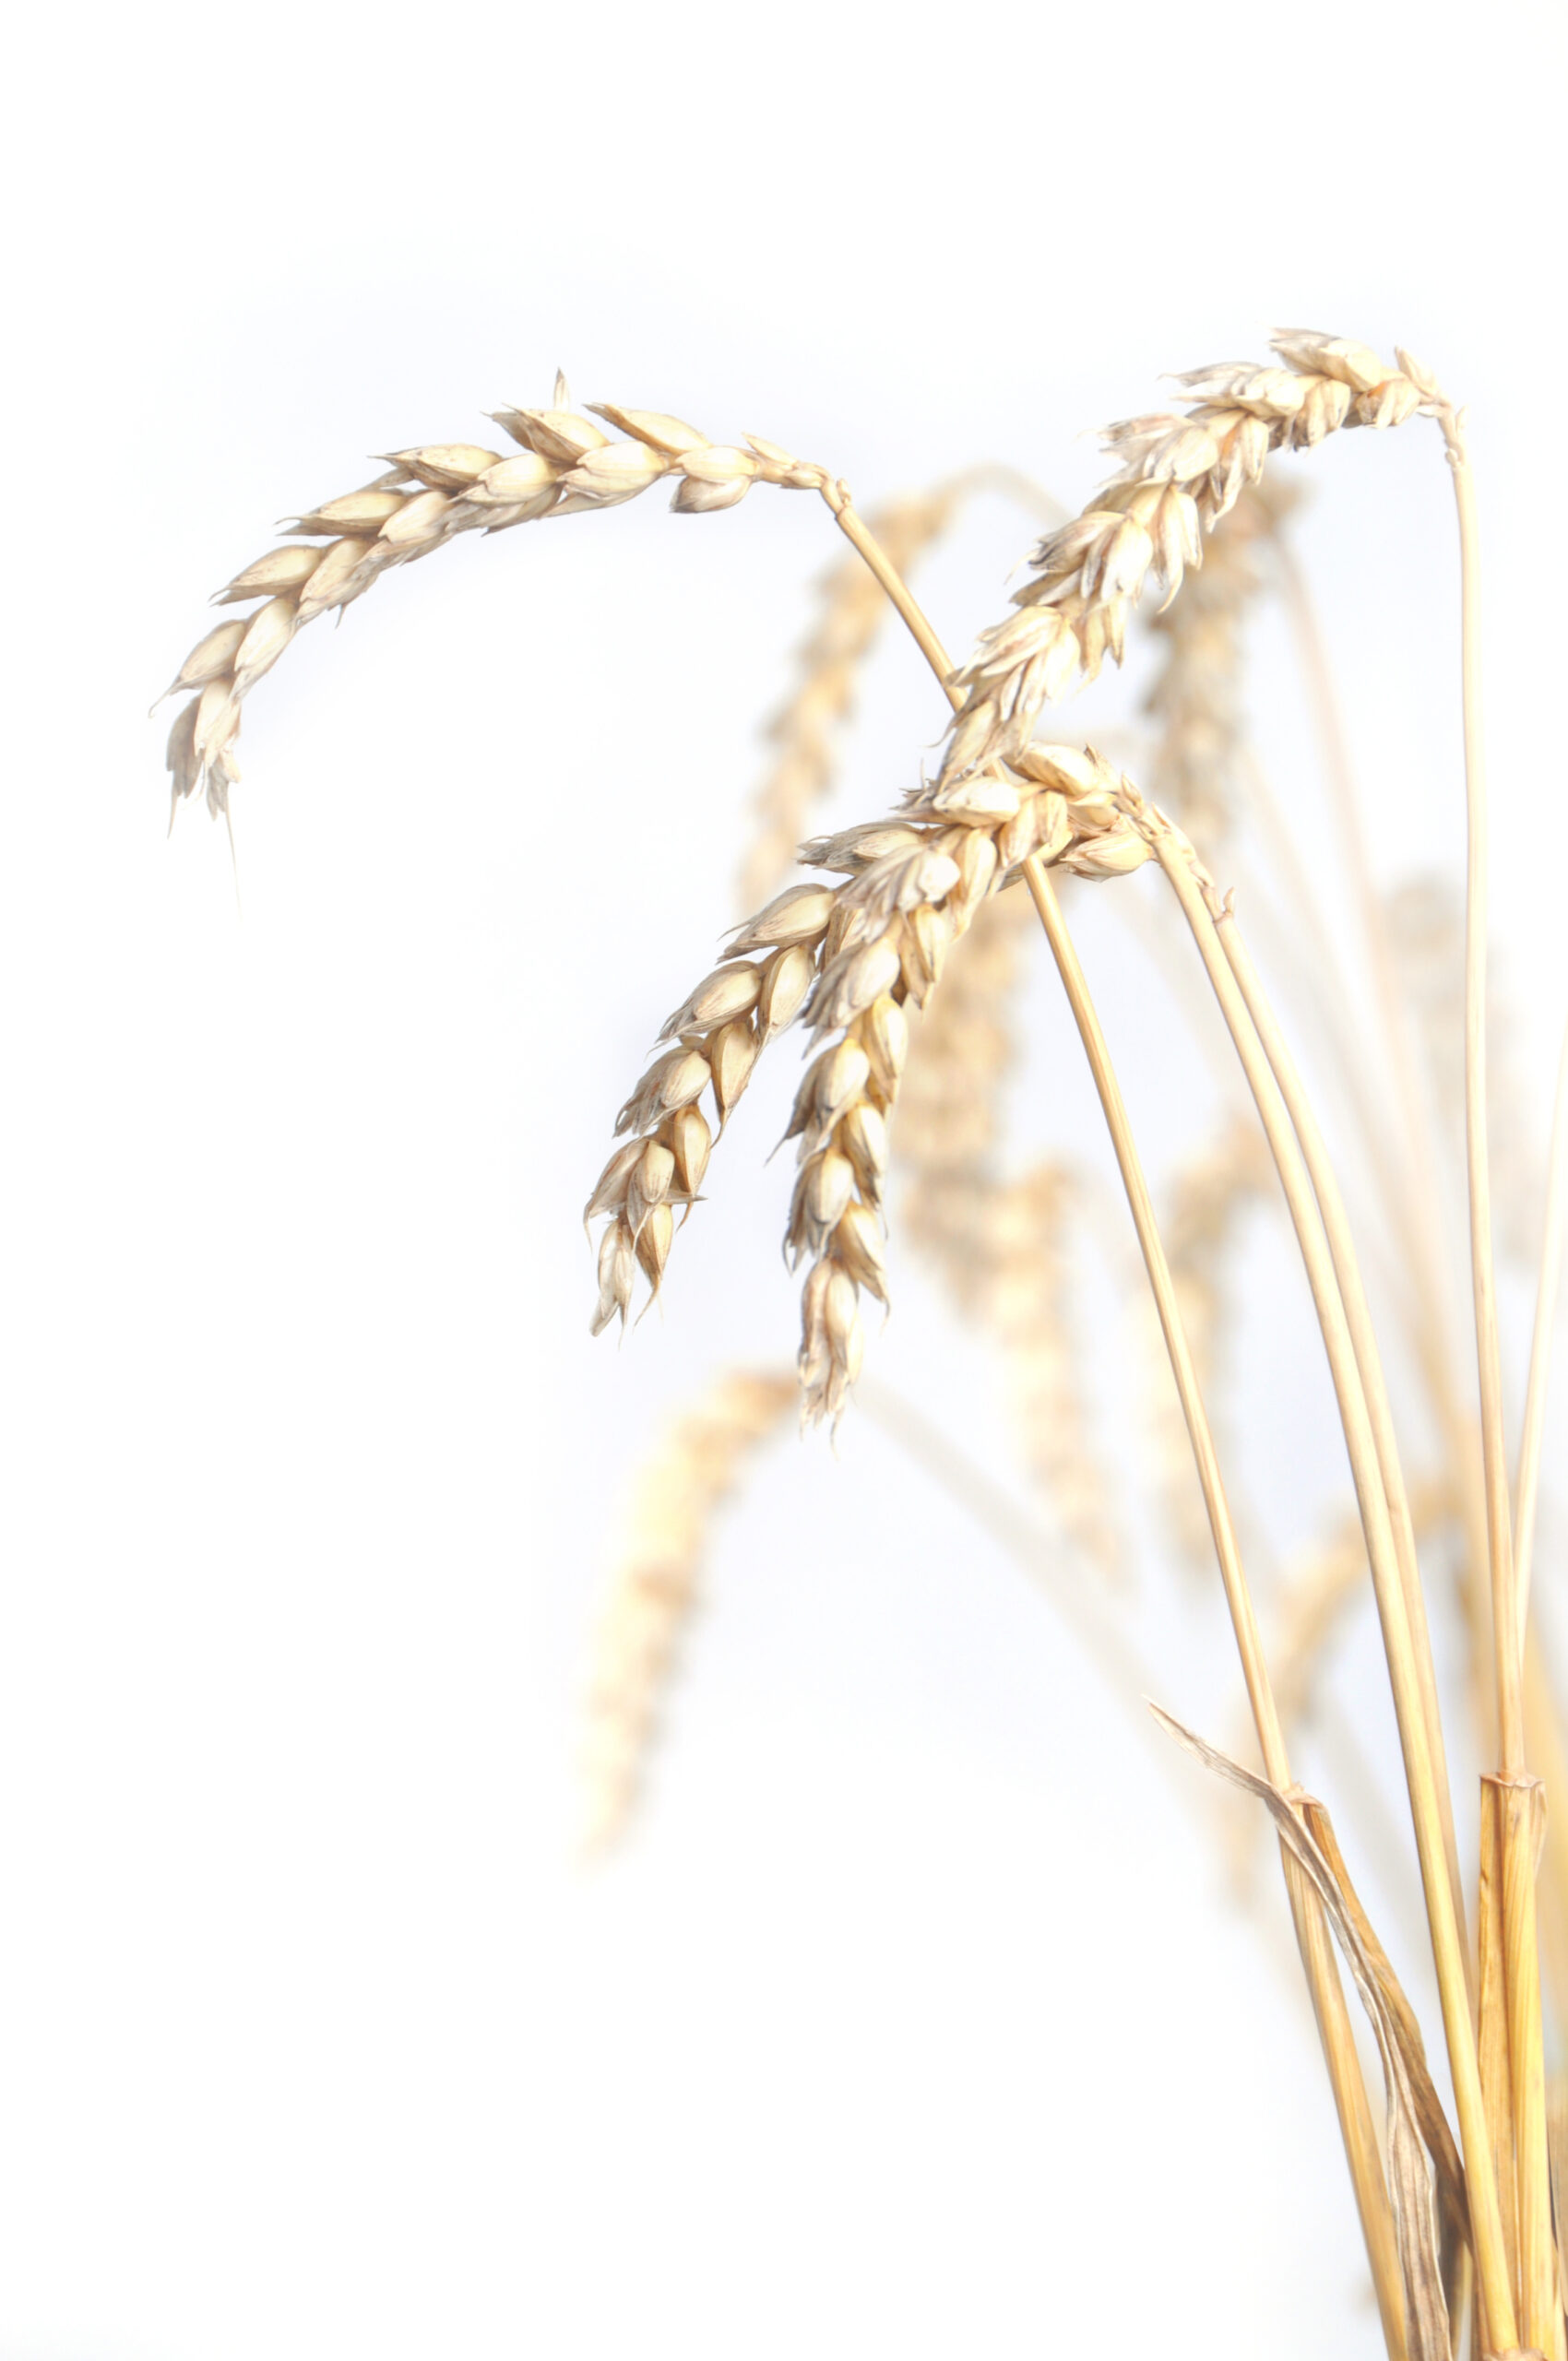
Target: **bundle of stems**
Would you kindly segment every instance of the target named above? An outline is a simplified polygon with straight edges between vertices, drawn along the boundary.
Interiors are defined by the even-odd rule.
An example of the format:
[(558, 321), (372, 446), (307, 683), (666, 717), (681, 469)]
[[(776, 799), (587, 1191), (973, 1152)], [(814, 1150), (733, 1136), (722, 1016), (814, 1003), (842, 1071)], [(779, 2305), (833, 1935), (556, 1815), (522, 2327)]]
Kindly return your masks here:
[[(1245, 1688), (1262, 1774), (1159, 1715), (1188, 1750), (1265, 1807), (1340, 2126), (1386, 2349), (1401, 2360), (1531, 2353), (1568, 2361), (1545, 2060), (1546, 2010), (1568, 2030), (1568, 1859), (1544, 1817), (1562, 1744), (1539, 1639), (1528, 1619), (1568, 1132), (1561, 1089), (1517, 1467), (1506, 1453), (1487, 1121), (1487, 803), (1480, 702), (1479, 523), (1464, 416), (1422, 364), (1339, 337), (1280, 333), (1270, 364), (1223, 363), (1190, 373), (1179, 410), (1126, 419), (1106, 433), (1112, 474), (1085, 512), (1045, 533), (1009, 614), (956, 666), (840, 479), (758, 435), (720, 445), (671, 415), (600, 405), (615, 442), (558, 386), (551, 408), (497, 412), (517, 454), (461, 444), (401, 450), (369, 486), (322, 505), (219, 595), (260, 605), (204, 638), (172, 684), (192, 694), (169, 740), (174, 802), (199, 790), (227, 813), (243, 700), (303, 624), (456, 536), (620, 503), (669, 478), (678, 511), (731, 506), (759, 483), (816, 493), (927, 661), (952, 716), (940, 764), (891, 813), (811, 841), (800, 858), (821, 876), (787, 887), (733, 931), (726, 955), (664, 1022), (660, 1053), (629, 1095), (585, 1218), (601, 1221), (595, 1331), (627, 1320), (641, 1277), (656, 1297), (724, 1125), (770, 1042), (799, 1021), (814, 1046), (786, 1134), (799, 1143), (785, 1252), (804, 1272), (798, 1394), (805, 1424), (842, 1419), (865, 1358), (860, 1296), (888, 1297), (884, 1243), (895, 1115), (912, 1234), (1005, 1351), (1043, 1326), (1060, 1341), (1017, 1374), (1045, 1403), (1041, 1427), (1072, 1428), (1071, 1171), (1053, 1161), (1010, 1177), (996, 1169), (993, 1106), (1020, 931), (999, 913), (1028, 906), (1039, 924), (1098, 1094), (1171, 1372)], [(1324, 659), (1265, 471), (1273, 453), (1420, 420), (1437, 426), (1458, 519), (1467, 839), (1463, 1023), (1473, 1417), (1410, 1030), (1325, 681), (1326, 761), (1387, 1068), (1381, 1089), (1344, 1057), (1351, 1141), (1381, 1197), (1378, 1244), (1393, 1265), (1399, 1321), (1442, 1450), (1441, 1481), (1408, 1478), (1347, 1189), (1229, 892), (1216, 877), (1238, 792), (1280, 827), (1233, 723), (1239, 620), (1266, 548), (1313, 670)], [(1189, 944), (1179, 989), (1212, 1003), (1282, 1195), (1319, 1328), (1353, 1486), (1356, 1516), (1296, 1585), (1284, 1664), (1271, 1667), (1205, 1392), (1201, 1269), (1171, 1255), (1059, 886), (1065, 876), (1112, 883), (1150, 866)], [(1349, 1877), (1326, 1809), (1296, 1782), (1287, 1742), (1327, 1624), (1365, 1569), (1376, 1605), (1456, 2125), (1451, 2130), (1416, 2016)], [(620, 1813), (715, 1504), (792, 1398), (777, 1373), (750, 1372), (684, 1422), (624, 1562), (599, 1723)], [(1158, 583), (1166, 666), (1152, 699), (1175, 816), (1098, 751), (1042, 735), (1044, 710), (1121, 658), (1141, 595)], [(1474, 1694), (1494, 1764), (1484, 1775), (1470, 1922), (1418, 1540), (1455, 1532)], [(778, 734), (794, 764), (788, 790), (762, 800), (766, 826), (821, 789), (826, 771), (808, 698)], [(832, 680), (814, 711), (843, 713), (854, 658), (875, 626), (858, 589), (815, 656)], [(1040, 1471), (1071, 1548), (1113, 1570), (1118, 1546), (1046, 1453)], [(1353, 2031), (1341, 1962), (1370, 2028), (1383, 2086), (1375, 2105)], [(1301, 959), (1317, 968), (1328, 933), (1306, 895), (1293, 915)], [(952, 488), (904, 534), (906, 560), (941, 528)], [(1313, 1014), (1339, 1049), (1355, 1024), (1324, 991)], [(1256, 1146), (1234, 1150), (1241, 1193), (1256, 1188)], [(1204, 597), (1183, 592), (1213, 550)]]

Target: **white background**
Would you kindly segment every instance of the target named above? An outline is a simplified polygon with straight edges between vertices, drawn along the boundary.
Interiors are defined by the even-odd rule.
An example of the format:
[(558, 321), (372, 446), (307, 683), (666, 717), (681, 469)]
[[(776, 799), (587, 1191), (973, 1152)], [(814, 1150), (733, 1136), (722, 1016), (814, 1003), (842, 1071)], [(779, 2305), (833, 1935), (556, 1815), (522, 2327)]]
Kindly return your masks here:
[[(273, 518), (366, 479), (365, 452), (485, 433), (482, 409), (551, 385), (771, 435), (844, 471), (866, 504), (978, 458), (1010, 457), (1076, 501), (1095, 480), (1089, 426), (1158, 400), (1158, 373), (1259, 350), (1275, 321), (1410, 345), (1471, 399), (1486, 519), (1501, 935), (1538, 1087), (1562, 1008), (1560, 492), (1562, 12), (1539, 6), (1221, 13), (1004, 6), (880, 20), (865, 8), (393, 12), (273, 5), (30, 15), (9, 46), (5, 790), (0, 887), (4, 1607), (0, 1647), (0, 2353), (6, 2361), (252, 2361), (899, 2355), (1373, 2351), (1335, 2132), (1266, 1892), (1236, 1906), (1190, 1772), (1145, 1741), (1015, 1569), (873, 1425), (769, 1456), (723, 1539), (640, 1837), (589, 1881), (570, 1866), (574, 1715), (612, 1510), (640, 1448), (712, 1368), (789, 1354), (794, 1303), (774, 1248), (786, 1177), (765, 1171), (793, 1057), (733, 1127), (657, 1318), (622, 1352), (585, 1335), (591, 1271), (576, 1216), (647, 1040), (728, 922), (742, 809), (832, 531), (817, 504), (757, 494), (731, 516), (672, 521), (657, 503), (451, 550), (300, 643), (246, 708), (238, 919), (221, 832), (187, 811), (166, 846), (157, 692), (202, 629), (205, 594), (267, 546)], [(1322, 452), (1305, 526), (1388, 874), (1453, 857), (1459, 829), (1451, 528), (1435, 436), (1417, 427)], [(909, 1273), (874, 1364), (1000, 1468), (993, 1378)], [(1325, 1405), (1266, 1322), (1249, 1427), (1287, 1535), (1336, 1481)], [(888, 646), (847, 750), (846, 819), (886, 808), (941, 720), (915, 658)], [(997, 613), (1028, 528), (987, 506), (924, 586), (955, 647)], [(1087, 920), (1132, 1096), (1160, 1139), (1200, 1127), (1163, 1037)], [(1224, 1737), (1232, 1701), (1219, 1620), (1189, 1592), (1164, 1617), (1164, 1701)], [(1092, 1143), (1091, 1110), (1058, 1009), (1038, 978), (1026, 1129)], [(1287, 705), (1274, 730), (1284, 783), (1311, 756)]]

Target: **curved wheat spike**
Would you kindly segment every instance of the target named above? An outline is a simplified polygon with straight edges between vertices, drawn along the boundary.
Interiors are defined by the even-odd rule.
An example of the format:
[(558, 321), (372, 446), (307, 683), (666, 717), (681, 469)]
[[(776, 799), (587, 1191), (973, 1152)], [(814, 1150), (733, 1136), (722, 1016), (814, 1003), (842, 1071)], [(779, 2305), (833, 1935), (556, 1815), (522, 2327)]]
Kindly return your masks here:
[(500, 531), (522, 523), (618, 504), (669, 479), (676, 512), (694, 513), (734, 506), (756, 481), (820, 493), (834, 481), (827, 472), (756, 436), (720, 446), (672, 416), (602, 404), (588, 407), (628, 438), (614, 442), (592, 418), (574, 410), (564, 380), (557, 379), (553, 408), (505, 409), (492, 414), (518, 448), (509, 457), (469, 443), (418, 446), (387, 455), (389, 469), (358, 490), (328, 500), (295, 519), (288, 540), (244, 568), (214, 599), (218, 605), (259, 601), (251, 613), (216, 625), (188, 655), (164, 695), (195, 691), (170, 730), (167, 758), (172, 784), (171, 823), (180, 801), (203, 789), (213, 814), (227, 813), (229, 792), (239, 775), (236, 751), (244, 699), (308, 623), (361, 597), (386, 571), (428, 555), (465, 531)]
[[(1178, 1169), (1171, 1184), (1164, 1228), (1170, 1268), (1202, 1390), (1212, 1405), (1217, 1375), (1226, 1356), (1230, 1319), (1229, 1265), (1241, 1219), (1250, 1204), (1270, 1197), (1275, 1178), (1265, 1145), (1255, 1124), (1239, 1117), (1229, 1120), (1214, 1141)], [(1157, 1489), (1168, 1532), (1185, 1563), (1205, 1568), (1211, 1545), (1202, 1501), (1193, 1481), (1190, 1449), (1178, 1401), (1170, 1386), (1163, 1345), (1148, 1311), (1148, 1406)]]
[(1252, 778), (1241, 694), (1244, 629), (1264, 582), (1258, 563), (1260, 546), (1276, 534), (1300, 495), (1265, 478), (1242, 492), (1207, 544), (1202, 571), (1185, 585), (1184, 596), (1169, 603), (1150, 620), (1160, 648), (1160, 666), (1142, 705), (1158, 730), (1146, 764), (1153, 794), (1206, 849), (1218, 848), (1230, 833)]
[(973, 657), (951, 676), (963, 697), (947, 745), (940, 784), (956, 788), (979, 767), (1027, 745), (1042, 707), (1097, 676), (1107, 655), (1120, 663), (1131, 611), (1151, 575), (1163, 581), (1168, 603), (1180, 591), (1185, 573), (1202, 564), (1206, 537), (1260, 474), (1271, 450), (1314, 445), (1341, 426), (1395, 426), (1419, 412), (1440, 415), (1444, 404), (1429, 378), (1406, 355), (1393, 371), (1363, 344), (1305, 331), (1285, 331), (1272, 340), (1282, 367), (1223, 362), (1184, 375), (1186, 411), (1139, 416), (1112, 424), (1102, 438), (1116, 471), (1079, 518), (1044, 538), (1033, 553), (1034, 577), (1014, 595), (1015, 613), (984, 634)]
[[(826, 795), (835, 774), (835, 734), (852, 711), (859, 671), (890, 611), (885, 591), (853, 552), (835, 563), (818, 578), (819, 618), (799, 654), (797, 684), (764, 728), (778, 752), (753, 800), (754, 834), (743, 858), (741, 875), (741, 907), (754, 909), (787, 872), (806, 829), (812, 807)], [(903, 576), (944, 536), (967, 500), (987, 490), (1004, 493), (1048, 522), (1061, 518), (1060, 506), (1027, 478), (1006, 468), (982, 465), (921, 492), (893, 499), (867, 516), (867, 524), (893, 567)]]
[(741, 1482), (750, 1459), (794, 1410), (799, 1394), (792, 1370), (728, 1371), (674, 1421), (636, 1477), (624, 1545), (613, 1572), (595, 1634), (587, 1695), (587, 1721), (583, 1746), (584, 1853), (600, 1856), (622, 1838), (635, 1809), (672, 1662), (695, 1605), (716, 1515)]
[(748, 1083), (763, 1046), (799, 1013), (820, 1044), (798, 1093), (786, 1137), (798, 1140), (800, 1168), (786, 1235), (787, 1259), (806, 1263), (800, 1367), (806, 1420), (839, 1418), (864, 1351), (858, 1301), (862, 1289), (887, 1302), (881, 1213), (888, 1134), (909, 1044), (908, 1003), (922, 1008), (940, 979), (949, 952), (984, 902), (1032, 856), (1086, 877), (1109, 878), (1143, 865), (1150, 848), (1116, 800), (1125, 783), (1092, 751), (1038, 745), (955, 793), (926, 786), (909, 794), (897, 818), (849, 829), (804, 847), (802, 859), (845, 878), (840, 885), (795, 885), (735, 931), (729, 960), (707, 977), (667, 1020), (661, 1037), (671, 1041), (624, 1105), (615, 1129), (632, 1135), (609, 1159), (584, 1213), (603, 1217), (594, 1333), (628, 1313), (639, 1264), (657, 1294), (673, 1240), (673, 1207), (695, 1197), (713, 1135), (699, 1102), (709, 1091), (721, 1124)]

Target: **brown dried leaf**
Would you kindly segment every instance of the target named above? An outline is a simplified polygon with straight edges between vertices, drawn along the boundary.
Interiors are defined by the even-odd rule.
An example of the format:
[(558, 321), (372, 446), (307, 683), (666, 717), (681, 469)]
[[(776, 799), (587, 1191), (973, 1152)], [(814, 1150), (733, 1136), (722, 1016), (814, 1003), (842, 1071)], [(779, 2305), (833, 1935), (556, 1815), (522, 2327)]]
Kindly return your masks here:
[(1396, 2006), (1387, 1988), (1399, 1989), (1381, 1946), (1372, 1940), (1359, 1901), (1351, 1907), (1335, 1864), (1310, 1823), (1312, 1815), (1326, 1821), (1323, 1807), (1296, 1789), (1287, 1794), (1216, 1750), (1156, 1704), (1150, 1705), (1157, 1720), (1205, 1766), (1257, 1797), (1270, 1813), (1281, 1840), (1302, 1868), (1318, 1895), (1369, 2016), (1383, 2067), (1386, 2098), (1389, 2189), (1404, 2284), (1410, 2361), (1450, 2361), (1449, 2315), (1434, 2213), (1434, 2179), (1441, 2184), (1455, 2149), (1445, 2121), (1442, 2128), (1443, 2159), (1428, 2156), (1425, 2114), (1442, 2114), (1434, 2094), (1420, 2100), (1408, 2046), (1413, 2034), (1421, 2073), (1425, 2077), (1424, 2053), (1403, 1994)]

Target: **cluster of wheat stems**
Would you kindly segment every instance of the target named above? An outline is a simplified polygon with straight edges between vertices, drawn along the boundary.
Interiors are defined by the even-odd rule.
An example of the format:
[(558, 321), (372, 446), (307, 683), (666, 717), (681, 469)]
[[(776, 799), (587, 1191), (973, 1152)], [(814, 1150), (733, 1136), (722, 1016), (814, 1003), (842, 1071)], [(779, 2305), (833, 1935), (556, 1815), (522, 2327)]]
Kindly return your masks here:
[[(841, 1419), (862, 1369), (862, 1296), (886, 1302), (891, 1143), (902, 1234), (1004, 1359), (1025, 1465), (1050, 1508), (1062, 1606), (1133, 1694), (1148, 1687), (1121, 1584), (1130, 1545), (1099, 1459), (1075, 1323), (1078, 1266), (1103, 1218), (1092, 1176), (1063, 1157), (1010, 1165), (1001, 1109), (1025, 936), (1039, 920), (1088, 1061), (1132, 1217), (1168, 1374), (1155, 1390), (1154, 1478), (1182, 1554), (1218, 1563), (1261, 1771), (1170, 1725), (1185, 1747), (1262, 1803), (1272, 1823), (1391, 2355), (1538, 2354), (1568, 2361), (1556, 2177), (1561, 2112), (1547, 2077), (1544, 2021), (1568, 2030), (1568, 1846), (1546, 1827), (1544, 1791), (1562, 1775), (1560, 1724), (1528, 1601), (1564, 1187), (1562, 1113), (1542, 1205), (1535, 1329), (1517, 1453), (1505, 1448), (1487, 1121), (1486, 806), (1479, 699), (1476, 504), (1463, 416), (1420, 363), (1336, 337), (1287, 332), (1267, 364), (1222, 363), (1186, 375), (1180, 407), (1108, 429), (1109, 479), (1080, 516), (1063, 516), (1022, 480), (984, 469), (864, 521), (839, 478), (756, 435), (719, 445), (673, 416), (604, 405), (585, 415), (559, 380), (552, 407), (495, 412), (512, 451), (459, 444), (400, 450), (369, 485), (317, 506), (218, 596), (249, 611), (204, 637), (172, 683), (188, 695), (168, 741), (174, 804), (198, 791), (227, 815), (244, 699), (303, 625), (457, 535), (614, 504), (667, 480), (680, 512), (731, 507), (759, 483), (818, 493), (853, 550), (829, 575), (796, 693), (779, 713), (744, 872), (751, 915), (662, 1027), (660, 1051), (629, 1094), (584, 1215), (600, 1225), (596, 1333), (663, 1287), (678, 1227), (700, 1199), (715, 1142), (770, 1042), (798, 1024), (811, 1046), (786, 1135), (798, 1144), (785, 1253), (803, 1275), (798, 1368), (727, 1373), (682, 1417), (642, 1479), (597, 1643), (588, 1716), (589, 1839), (603, 1845), (624, 1826), (719, 1504), (784, 1423)], [(1320, 646), (1268, 460), (1352, 428), (1385, 429), (1433, 421), (1449, 466), (1459, 527), (1468, 862), (1462, 944), (1444, 908), (1392, 909), (1372, 885)], [(1229, 1263), (1242, 1209), (1283, 1199), (1320, 1328), (1352, 1479), (1354, 1504), (1275, 1584), (1269, 1658), (1206, 1401), (1225, 1354)], [(1414, 2013), (1353, 1886), (1325, 1809), (1293, 1780), (1289, 1738), (1330, 1705), (1318, 1675), (1335, 1621), (1370, 1576), (1388, 1673), (1456, 2122), (1452, 2131)], [(1063, 903), (1063, 880), (1115, 881), (1154, 864), (1170, 903), (1121, 901), (1200, 1029), (1217, 1009), (1229, 1040), (1224, 1121), (1156, 1206)], [(1247, 740), (1239, 685), (1249, 613), (1265, 589), (1283, 599), (1319, 697), (1348, 908), (1372, 981), (1374, 1026), (1341, 983), (1335, 914), (1322, 913)], [(773, 891), (834, 771), (837, 730), (884, 616), (909, 630), (953, 710), (940, 761), (892, 813), (805, 843), (807, 879)], [(911, 595), (907, 575), (973, 492), (1003, 491), (1051, 518), (1009, 613), (956, 666)], [(1242, 812), (1291, 887), (1270, 964), (1311, 979), (1301, 1007), (1339, 1088), (1335, 1160), (1216, 865), (1243, 860), (1233, 824)], [(1045, 711), (1116, 660), (1149, 590), (1157, 670), (1145, 707), (1148, 797), (1104, 753), (1044, 733)], [(1483, 1779), (1479, 1863), (1467, 1883), (1457, 1843), (1426, 1603), (1440, 1564), (1464, 1615), (1475, 1730), (1496, 1762)], [(1419, 1376), (1431, 1464), (1408, 1476), (1347, 1202), (1389, 1271), (1402, 1351)], [(1454, 1316), (1436, 1150), (1451, 1074), (1461, 1074), (1472, 1319)], [(1020, 1548), (1016, 1516), (934, 1428), (867, 1380), (868, 1403)], [(1340, 1963), (1366, 2015), (1383, 2085), (1375, 2106), (1353, 2035)]]

